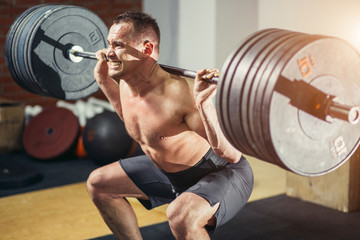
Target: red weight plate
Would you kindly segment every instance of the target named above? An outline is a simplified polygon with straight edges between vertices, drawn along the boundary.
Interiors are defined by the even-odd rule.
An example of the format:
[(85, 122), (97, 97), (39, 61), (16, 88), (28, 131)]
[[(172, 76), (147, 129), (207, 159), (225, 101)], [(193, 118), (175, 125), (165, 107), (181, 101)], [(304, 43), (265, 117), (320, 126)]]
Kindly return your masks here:
[(39, 114), (31, 119), (29, 123), (26, 127), (23, 136), (23, 144), (26, 151), (29, 155), (35, 158), (44, 160), (59, 157), (73, 146), (78, 137), (80, 129), (79, 123), (77, 117), (69, 110), (62, 108), (55, 107), (43, 111)]

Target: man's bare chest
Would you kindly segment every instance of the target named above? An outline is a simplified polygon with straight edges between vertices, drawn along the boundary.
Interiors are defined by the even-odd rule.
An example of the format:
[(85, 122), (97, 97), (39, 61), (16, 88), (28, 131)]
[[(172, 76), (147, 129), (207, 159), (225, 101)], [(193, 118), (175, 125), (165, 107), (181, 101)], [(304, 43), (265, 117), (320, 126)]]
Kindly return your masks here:
[(146, 102), (140, 101), (139, 102), (133, 101), (124, 101), (122, 105), (124, 123), (128, 132), (135, 140), (141, 144), (152, 145), (157, 143), (167, 137), (175, 135), (182, 131), (183, 131), (183, 114), (181, 108), (176, 104), (171, 102), (161, 101)]

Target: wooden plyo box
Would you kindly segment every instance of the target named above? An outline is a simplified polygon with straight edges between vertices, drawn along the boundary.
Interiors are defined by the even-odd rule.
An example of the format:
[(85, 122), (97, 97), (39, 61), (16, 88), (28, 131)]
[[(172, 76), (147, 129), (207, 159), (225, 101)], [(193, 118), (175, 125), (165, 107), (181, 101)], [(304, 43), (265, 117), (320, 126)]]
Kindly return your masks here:
[(349, 160), (336, 170), (322, 176), (316, 177), (307, 177), (301, 176), (287, 171), (286, 195), (292, 197), (298, 198), (302, 200), (314, 203), (344, 212), (348, 212), (360, 210), (360, 146)]
[(24, 104), (6, 99), (0, 98), (0, 154), (6, 153), (11, 151), (21, 149), (21, 138), (23, 129), (24, 121)]

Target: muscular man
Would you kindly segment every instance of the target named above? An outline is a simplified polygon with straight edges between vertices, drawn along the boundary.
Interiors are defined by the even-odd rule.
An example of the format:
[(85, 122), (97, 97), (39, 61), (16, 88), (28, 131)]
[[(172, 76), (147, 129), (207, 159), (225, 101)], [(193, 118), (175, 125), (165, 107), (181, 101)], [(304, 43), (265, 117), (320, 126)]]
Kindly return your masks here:
[(128, 12), (116, 17), (107, 37), (109, 47), (97, 53), (98, 62), (93, 73), (100, 87), (124, 123), (128, 132), (139, 144), (146, 155), (124, 159), (100, 168), (91, 173), (87, 183), (89, 194), (109, 227), (118, 239), (142, 239), (134, 212), (124, 197), (135, 197), (148, 209), (169, 203), (166, 213), (172, 233), (178, 239), (209, 239), (209, 233), (232, 218), (247, 202), (253, 187), (253, 173), (247, 161), (238, 150), (233, 147), (224, 136), (220, 128), (211, 98), (215, 93), (217, 86), (202, 80), (218, 75), (218, 71), (213, 69), (199, 71), (195, 80), (170, 74), (162, 69), (157, 62), (159, 53), (160, 31), (155, 19), (146, 14), (137, 12)]

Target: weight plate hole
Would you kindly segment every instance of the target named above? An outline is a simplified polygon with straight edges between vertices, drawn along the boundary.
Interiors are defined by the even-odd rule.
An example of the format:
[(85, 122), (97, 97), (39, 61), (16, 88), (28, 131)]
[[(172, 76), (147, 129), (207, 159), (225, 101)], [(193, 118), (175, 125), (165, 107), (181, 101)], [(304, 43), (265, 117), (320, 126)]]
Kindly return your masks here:
[(48, 129), (47, 127), (46, 134), (50, 136), (54, 133), (54, 129), (51, 127), (49, 127)]

